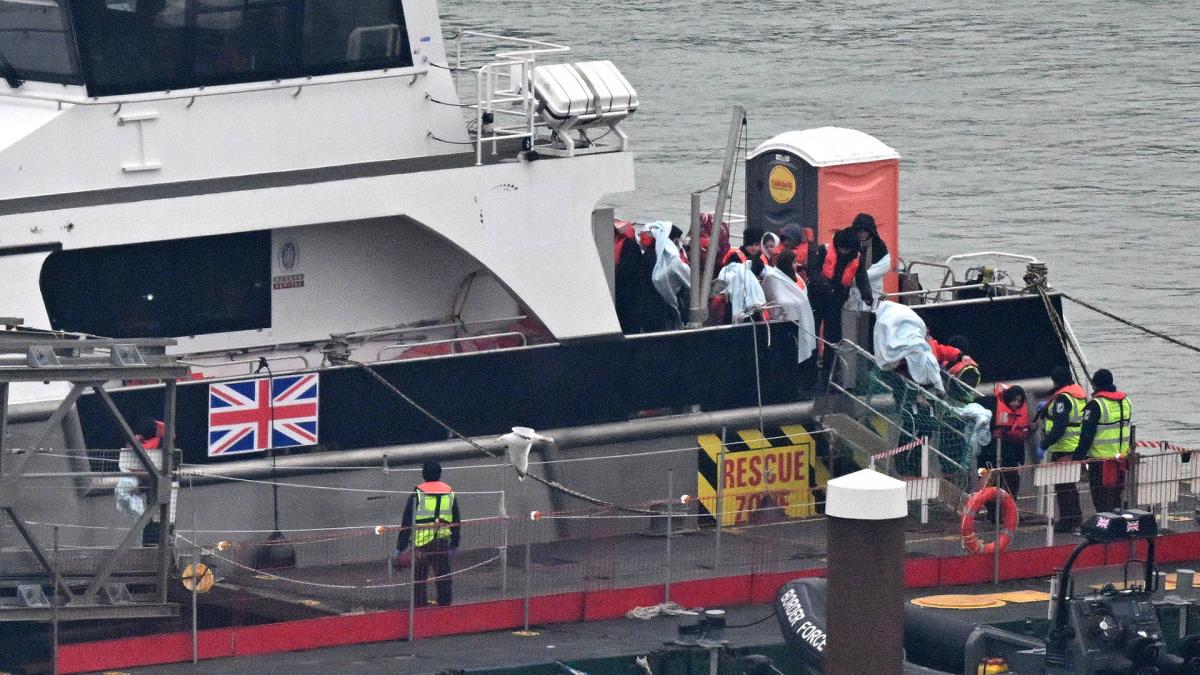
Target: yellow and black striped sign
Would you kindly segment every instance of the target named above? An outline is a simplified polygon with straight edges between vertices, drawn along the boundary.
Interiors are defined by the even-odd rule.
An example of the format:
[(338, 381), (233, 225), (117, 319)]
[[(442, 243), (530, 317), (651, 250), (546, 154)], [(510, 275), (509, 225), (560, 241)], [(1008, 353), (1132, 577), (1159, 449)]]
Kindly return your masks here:
[[(794, 519), (815, 514), (809, 481), (810, 464), (815, 458), (815, 442), (802, 425), (786, 425), (781, 427), (768, 427), (762, 433), (757, 429), (739, 431), (728, 436), (722, 463), (720, 435), (710, 434), (698, 437), (698, 495), (701, 514), (714, 519), (719, 509), (724, 526), (749, 522), (756, 511), (770, 509)], [(717, 485), (723, 485), (721, 505), (717, 506)]]

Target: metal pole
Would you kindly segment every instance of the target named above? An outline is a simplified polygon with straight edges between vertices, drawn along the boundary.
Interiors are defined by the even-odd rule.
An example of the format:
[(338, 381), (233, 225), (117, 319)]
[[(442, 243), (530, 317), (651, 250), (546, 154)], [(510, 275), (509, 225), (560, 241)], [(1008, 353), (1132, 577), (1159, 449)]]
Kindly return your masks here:
[(530, 626), (530, 598), (531, 586), (530, 582), (531, 566), (531, 557), (530, 538), (532, 534), (527, 528), (526, 533), (524, 569), (524, 589), (523, 612), (523, 630), (528, 634)]
[(52, 604), (52, 651), (53, 671), (54, 675), (58, 675), (59, 669), (59, 657), (58, 653), (59, 641), (59, 619), (58, 615), (59, 599), (59, 571), (60, 567), (59, 544), (59, 526), (54, 526), (53, 531), (54, 563), (53, 569), (54, 585)]
[(666, 517), (666, 549), (664, 591), (664, 602), (670, 602), (672, 554), (672, 541), (674, 502), (673, 499), (673, 469), (668, 469), (667, 484)]
[[(1162, 484), (1167, 476), (1160, 476), (1156, 483), (1156, 487), (1161, 496), (1161, 506), (1162, 524), (1159, 530), (1169, 530), (1170, 524), (1170, 512), (1169, 491), (1163, 488)], [(1165, 460), (1169, 451), (1167, 441), (1160, 441), (1160, 458), (1159, 462), (1160, 472), (1163, 472)]]
[[(701, 191), (691, 193), (691, 215), (689, 267), (690, 276), (691, 302), (689, 317), (689, 326), (694, 328), (702, 326), (707, 319), (707, 298), (701, 297), (701, 276), (704, 270), (704, 262), (701, 258), (701, 248), (700, 244), (701, 232), (700, 216), (701, 212)], [(710, 249), (713, 240), (710, 233)]]
[[(1056, 486), (1052, 484), (1043, 487), (1045, 497), (1046, 525), (1045, 540), (1044, 545), (1048, 547), (1053, 546), (1054, 542), (1054, 523), (1056, 507)], [(1053, 592), (1050, 596), (1054, 597)]]
[(410, 531), (410, 543), (409, 547), (410, 557), (409, 592), (409, 610), (407, 640), (410, 642), (414, 641), (415, 609), (415, 595), (417, 555), (415, 542), (416, 536), (415, 524)]
[[(1001, 459), (1001, 438), (995, 438), (995, 462), (993, 470), (996, 477), (997, 494), (994, 511), (995, 531), (993, 558), (993, 584), (999, 584), (999, 570), (1001, 549), (1000, 545), (1001, 525), (1001, 503), (1000, 493), (1008, 483), (1003, 478)], [(1015, 503), (1015, 495), (1013, 497)]]
[(500, 553), (500, 557), (502, 581), (502, 598), (507, 598), (507, 558), (509, 542), (508, 520), (505, 491), (500, 491), (499, 514), (501, 519), (502, 533), (502, 547)]
[[(928, 479), (930, 476), (930, 455), (928, 441), (921, 444), (921, 475), (922, 479)], [(921, 498), (920, 517), (922, 524), (928, 524), (929, 520), (929, 499), (924, 496)], [(922, 488), (923, 495), (927, 491)], [(875, 461), (872, 457), (872, 463)]]
[[(161, 471), (156, 478), (157, 486), (155, 492), (156, 498), (159, 503), (159, 518), (158, 541), (160, 561), (160, 602), (166, 604), (168, 600), (168, 591), (170, 571), (173, 558), (171, 504), (172, 482), (175, 470), (174, 463), (177, 399), (177, 385), (174, 379), (164, 380), (164, 437), (160, 443)], [(165, 486), (167, 493), (165, 500), (160, 493)]]
[(192, 502), (192, 544), (193, 548), (192, 561), (192, 662), (198, 663), (198, 586), (202, 577), (197, 578), (197, 572), (199, 571), (200, 559), (197, 532), (197, 501), (193, 492), (194, 488), (191, 477), (189, 477), (189, 498)]
[(713, 227), (710, 239), (710, 245), (704, 260), (704, 272), (701, 279), (700, 297), (707, 300), (715, 267), (720, 230), (726, 210), (733, 167), (740, 140), (741, 129), (745, 124), (745, 109), (741, 106), (733, 105), (722, 170), (721, 179), (719, 183), (717, 199), (714, 210)]
[(716, 531), (714, 551), (714, 561), (713, 568), (716, 572), (720, 569), (721, 555), (721, 547), (724, 513), (724, 493), (727, 427), (722, 426), (721, 431), (721, 446), (718, 463), (715, 512), (716, 522)]

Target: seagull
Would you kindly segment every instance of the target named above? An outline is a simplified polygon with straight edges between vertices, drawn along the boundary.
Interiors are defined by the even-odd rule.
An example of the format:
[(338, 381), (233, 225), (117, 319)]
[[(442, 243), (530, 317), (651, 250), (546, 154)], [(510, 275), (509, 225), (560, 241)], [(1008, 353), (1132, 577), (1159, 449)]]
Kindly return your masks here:
[(534, 444), (554, 446), (554, 439), (538, 434), (535, 430), (525, 427), (513, 427), (511, 433), (500, 436), (498, 440), (506, 446), (508, 460), (516, 471), (520, 480), (524, 480), (528, 472), (528, 462), (530, 452)]

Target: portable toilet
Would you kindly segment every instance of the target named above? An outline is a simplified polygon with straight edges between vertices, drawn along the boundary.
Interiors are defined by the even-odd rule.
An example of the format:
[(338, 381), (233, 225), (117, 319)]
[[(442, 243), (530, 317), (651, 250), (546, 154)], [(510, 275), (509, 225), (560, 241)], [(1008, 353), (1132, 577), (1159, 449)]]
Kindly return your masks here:
[[(810, 230), (816, 242), (830, 245), (835, 231), (849, 227), (857, 214), (868, 213), (874, 217), (880, 236), (888, 246), (894, 267), (899, 259), (898, 230), (899, 153), (871, 135), (856, 130), (836, 127), (822, 127), (800, 131), (791, 131), (780, 134), (759, 145), (749, 156), (746, 167), (747, 226), (776, 234), (785, 225), (793, 223)], [(895, 269), (885, 279), (885, 290), (896, 291)]]

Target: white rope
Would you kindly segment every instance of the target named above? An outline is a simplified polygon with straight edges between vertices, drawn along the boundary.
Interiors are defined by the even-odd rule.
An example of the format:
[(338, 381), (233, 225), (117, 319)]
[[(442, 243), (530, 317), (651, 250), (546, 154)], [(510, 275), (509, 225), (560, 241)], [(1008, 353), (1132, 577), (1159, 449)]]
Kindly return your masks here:
[[(206, 550), (207, 555), (247, 571), (266, 577), (271, 581), (279, 581), (312, 587), (345, 590), (368, 590), (394, 588), (407, 586), (412, 583), (408, 581), (394, 583), (382, 584), (349, 585), (341, 584), (326, 584), (295, 579), (274, 574), (268, 571), (254, 568), (218, 554), (210, 550)], [(433, 576), (417, 582), (434, 581), (459, 575), (498, 561), (501, 556), (497, 554), (477, 564), (457, 570), (445, 575)], [(182, 535), (178, 535), (178, 538), (194, 546), (199, 546)]]
[(698, 612), (685, 609), (680, 605), (671, 601), (651, 606), (638, 606), (626, 612), (625, 617), (631, 619), (649, 620), (658, 616), (677, 616), (681, 615), (696, 616)]
[[(414, 490), (393, 490), (366, 488), (355, 488), (289, 483), (265, 480), (259, 480), (212, 474), (202, 474), (192, 471), (180, 471), (181, 475), (188, 476), (207, 476), (214, 479), (265, 485), (269, 486), (290, 487), (308, 489), (362, 493), (408, 495), (412, 494)], [(499, 495), (504, 493), (500, 491), (456, 491), (455, 495)]]

